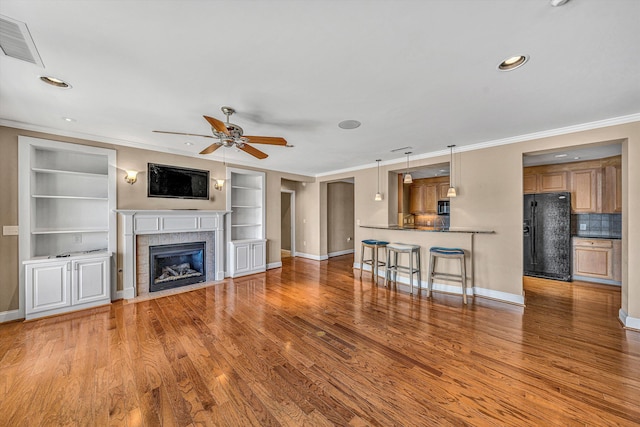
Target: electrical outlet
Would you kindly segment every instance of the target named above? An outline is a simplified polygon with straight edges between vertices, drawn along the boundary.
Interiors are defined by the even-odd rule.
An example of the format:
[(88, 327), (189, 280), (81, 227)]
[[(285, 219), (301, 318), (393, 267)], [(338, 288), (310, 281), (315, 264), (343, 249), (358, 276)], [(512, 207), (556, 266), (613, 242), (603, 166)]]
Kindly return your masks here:
[(306, 241), (303, 241), (303, 246), (306, 246)]
[(356, 225), (359, 226), (360, 226), (360, 219), (357, 219), (356, 221)]
[(19, 226), (3, 226), (3, 235), (6, 236), (15, 235), (19, 235)]
[(588, 228), (587, 227), (586, 223), (580, 223), (580, 231), (584, 231)]

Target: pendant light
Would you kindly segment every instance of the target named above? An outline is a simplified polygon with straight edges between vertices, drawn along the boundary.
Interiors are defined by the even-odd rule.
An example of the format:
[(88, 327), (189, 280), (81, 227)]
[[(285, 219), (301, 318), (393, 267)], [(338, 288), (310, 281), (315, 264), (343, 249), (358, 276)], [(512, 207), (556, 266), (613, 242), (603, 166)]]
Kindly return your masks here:
[(413, 182), (412, 176), (411, 175), (408, 171), (409, 167), (409, 155), (413, 152), (407, 152), (405, 153), (407, 156), (407, 172), (405, 173), (404, 180), (403, 179), (404, 184), (412, 184)]
[(447, 192), (447, 197), (449, 198), (453, 198), (457, 196), (456, 187), (455, 189), (454, 182), (454, 173), (453, 152), (453, 147), (455, 147), (455, 145), (449, 145), (448, 148), (450, 148), (450, 186)]
[(383, 195), (380, 191), (380, 165), (381, 159), (376, 159), (377, 165), (377, 192), (374, 199), (376, 201), (382, 201), (383, 199)]

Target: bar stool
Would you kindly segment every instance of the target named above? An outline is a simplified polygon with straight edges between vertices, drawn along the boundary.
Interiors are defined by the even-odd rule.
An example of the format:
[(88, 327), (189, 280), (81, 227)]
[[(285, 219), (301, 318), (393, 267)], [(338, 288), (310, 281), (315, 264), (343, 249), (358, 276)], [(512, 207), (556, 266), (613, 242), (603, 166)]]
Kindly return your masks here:
[[(427, 297), (429, 297), (432, 289), (433, 278), (442, 278), (461, 283), (463, 299), (464, 304), (467, 304), (466, 285), (466, 275), (465, 254), (464, 250), (458, 248), (430, 247), (430, 262), (427, 291)], [(438, 258), (458, 259), (460, 262), (460, 274), (445, 273), (436, 271), (436, 264)]]
[[(386, 269), (384, 286), (386, 287), (392, 272), (394, 273), (393, 281), (397, 283), (397, 272), (400, 271), (408, 273), (411, 290), (411, 294), (413, 294), (413, 275), (417, 273), (418, 287), (420, 290), (421, 278), (421, 271), (420, 266), (421, 262), (420, 257), (420, 246), (400, 243), (389, 243), (386, 247)], [(404, 253), (409, 255), (408, 265), (398, 265), (398, 254), (402, 254)], [(414, 256), (415, 258), (415, 266), (414, 263)]]
[[(365, 264), (371, 265), (372, 276), (372, 280), (375, 278), (377, 281), (378, 273), (378, 267), (387, 265), (384, 261), (379, 261), (379, 249), (385, 248), (389, 242), (372, 239), (365, 239), (367, 240), (362, 240), (360, 270), (360, 278), (362, 278), (362, 272), (364, 263)], [(371, 259), (365, 259), (365, 249), (368, 248), (371, 250)]]

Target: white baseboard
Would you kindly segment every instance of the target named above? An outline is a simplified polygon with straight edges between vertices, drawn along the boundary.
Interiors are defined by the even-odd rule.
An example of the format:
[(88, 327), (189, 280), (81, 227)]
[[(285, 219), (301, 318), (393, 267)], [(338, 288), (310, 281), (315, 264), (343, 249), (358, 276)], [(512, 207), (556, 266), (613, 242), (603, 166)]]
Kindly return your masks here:
[(329, 253), (328, 256), (329, 258), (343, 255), (350, 254), (354, 253), (354, 249), (350, 249), (346, 250), (334, 252)]
[(635, 330), (639, 330), (640, 332), (640, 318), (635, 318), (630, 316), (621, 308), (619, 311), (619, 318), (625, 328), (633, 329)]
[(282, 262), (276, 262), (272, 263), (268, 263), (266, 268), (269, 270), (269, 269), (273, 269), (282, 267)]
[(329, 256), (325, 255), (316, 255), (308, 254), (300, 252), (296, 252), (296, 256), (299, 257), (315, 260), (320, 261), (327, 260)]
[[(481, 297), (517, 305), (524, 306), (524, 296), (483, 288), (475, 287), (466, 289), (467, 295)], [(451, 285), (434, 282), (432, 285), (432, 291), (437, 292), (446, 292), (446, 293), (462, 295), (462, 291), (461, 286)], [(398, 276), (398, 283), (409, 286), (409, 281), (408, 277)], [(384, 269), (380, 268), (378, 271), (378, 276), (384, 278), (385, 274)], [(425, 290), (428, 284), (424, 281), (421, 281), (419, 288)], [(363, 266), (363, 271), (371, 271), (371, 266), (367, 264)], [(360, 263), (353, 263), (353, 269), (360, 269)]]
[(10, 311), (0, 312), (0, 323), (2, 323), (25, 318), (24, 314), (19, 310), (8, 310)]

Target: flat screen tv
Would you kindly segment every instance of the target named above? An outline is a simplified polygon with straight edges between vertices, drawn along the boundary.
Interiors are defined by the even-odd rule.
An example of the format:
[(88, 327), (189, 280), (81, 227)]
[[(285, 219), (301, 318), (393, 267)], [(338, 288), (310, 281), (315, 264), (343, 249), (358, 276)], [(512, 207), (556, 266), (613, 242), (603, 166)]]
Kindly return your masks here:
[(209, 200), (209, 171), (177, 167), (158, 164), (148, 163), (148, 197), (195, 199)]

